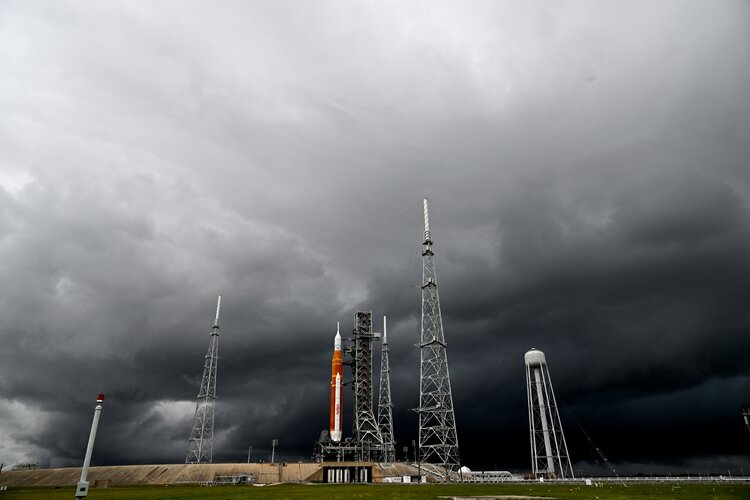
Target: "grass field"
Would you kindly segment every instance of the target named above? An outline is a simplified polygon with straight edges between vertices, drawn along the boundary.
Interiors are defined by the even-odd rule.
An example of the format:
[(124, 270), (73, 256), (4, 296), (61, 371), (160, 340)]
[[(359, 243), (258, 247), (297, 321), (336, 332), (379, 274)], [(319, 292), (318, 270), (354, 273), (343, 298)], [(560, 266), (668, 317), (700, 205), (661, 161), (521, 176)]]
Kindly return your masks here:
[[(466, 496), (519, 495), (534, 497), (552, 497), (560, 499), (596, 499), (600, 500), (629, 499), (750, 499), (750, 485), (725, 483), (696, 484), (636, 484), (625, 487), (619, 484), (607, 484), (598, 487), (578, 485), (530, 484), (479, 485), (460, 485), (314, 485), (286, 484), (260, 487), (250, 486), (219, 486), (213, 487), (163, 486), (116, 487), (90, 490), (88, 498), (95, 500), (113, 499), (180, 500), (196, 499), (235, 500), (255, 499), (288, 500), (305, 499), (313, 500), (394, 499), (417, 500), (435, 500), (441, 497)], [(74, 500), (75, 488), (68, 487), (55, 489), (40, 488), (32, 489), (13, 489), (0, 493), (0, 500), (22, 499), (27, 500)]]

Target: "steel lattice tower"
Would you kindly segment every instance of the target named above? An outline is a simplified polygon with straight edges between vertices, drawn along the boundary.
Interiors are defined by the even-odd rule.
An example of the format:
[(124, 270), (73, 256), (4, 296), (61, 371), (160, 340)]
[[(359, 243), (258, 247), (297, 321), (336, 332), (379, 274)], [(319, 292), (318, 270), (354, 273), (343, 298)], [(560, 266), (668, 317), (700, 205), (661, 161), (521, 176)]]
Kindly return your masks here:
[(393, 436), (392, 400), (391, 396), (389, 358), (389, 353), (387, 339), (387, 329), (386, 318), (384, 315), (383, 320), (383, 328), (381, 358), (381, 367), (379, 389), (378, 420), (378, 424), (382, 438), (383, 448), (383, 461), (387, 463), (391, 462), (395, 460), (395, 444)]
[(537, 477), (560, 478), (574, 478), (572, 467), (565, 439), (544, 353), (536, 349), (531, 349), (524, 356), (526, 370), (527, 394), (529, 417), (530, 440), (532, 464), (532, 473)]
[(424, 215), (423, 272), (422, 293), (422, 305), (420, 355), (420, 405), (417, 410), (419, 415), (419, 439), (420, 461), (442, 465), (446, 470), (457, 471), (460, 465), (458, 444), (447, 358), (447, 346), (445, 341), (435, 271), (433, 245), (430, 235), (427, 199), (423, 201)]
[(216, 383), (218, 356), (219, 322), (219, 317), (221, 301), (221, 296), (218, 296), (215, 319), (210, 333), (208, 350), (206, 355), (201, 385), (198, 393), (193, 425), (189, 440), (185, 463), (211, 463), (214, 432), (214, 416), (216, 393)]
[(352, 369), (353, 375), (354, 405), (354, 417), (353, 428), (354, 440), (359, 448), (359, 459), (369, 461), (374, 453), (379, 453), (382, 449), (382, 438), (373, 411), (372, 368), (372, 341), (376, 337), (372, 330), (372, 312), (357, 311), (355, 317), (354, 339)]

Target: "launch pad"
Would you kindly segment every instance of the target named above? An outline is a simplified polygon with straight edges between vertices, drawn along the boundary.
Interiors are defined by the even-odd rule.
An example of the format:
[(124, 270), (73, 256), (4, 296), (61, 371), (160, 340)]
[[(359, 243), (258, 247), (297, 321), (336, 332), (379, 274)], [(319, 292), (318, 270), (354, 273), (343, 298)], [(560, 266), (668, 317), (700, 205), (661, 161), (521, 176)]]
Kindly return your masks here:
[[(352, 437), (336, 440), (332, 438), (337, 430), (322, 431), (316, 444), (315, 457), (316, 462), (341, 462), (350, 461), (363, 462), (384, 461), (385, 454), (382, 435), (373, 411), (372, 354), (373, 341), (381, 339), (381, 334), (372, 331), (372, 311), (356, 311), (355, 316), (353, 336), (345, 340), (343, 352), (348, 357), (342, 364), (350, 366), (353, 378), (351, 382), (342, 385), (351, 385), (354, 393)], [(334, 365), (337, 359), (334, 353)], [(332, 393), (332, 402), (335, 397)]]

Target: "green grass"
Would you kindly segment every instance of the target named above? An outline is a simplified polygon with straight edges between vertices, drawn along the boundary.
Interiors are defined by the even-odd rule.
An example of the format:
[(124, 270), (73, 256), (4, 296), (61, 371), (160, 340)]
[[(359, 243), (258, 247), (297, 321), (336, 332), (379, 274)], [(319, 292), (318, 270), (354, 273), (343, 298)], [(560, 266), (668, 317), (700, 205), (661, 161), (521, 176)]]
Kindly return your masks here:
[[(442, 496), (516, 495), (545, 496), (561, 499), (595, 499), (602, 500), (625, 499), (750, 499), (750, 485), (721, 483), (698, 484), (637, 484), (624, 487), (618, 484), (609, 484), (598, 487), (579, 485), (529, 484), (479, 485), (470, 484), (458, 485), (404, 485), (392, 484), (370, 485), (312, 485), (290, 484), (260, 487), (248, 486), (219, 486), (215, 487), (171, 486), (116, 487), (90, 490), (88, 498), (95, 500), (113, 499), (180, 500), (196, 499), (223, 500), (267, 499), (274, 500), (318, 499), (325, 500), (382, 499), (435, 500)], [(0, 500), (22, 499), (27, 500), (74, 500), (75, 488), (68, 487), (55, 489), (41, 488), (11, 489), (0, 493)]]

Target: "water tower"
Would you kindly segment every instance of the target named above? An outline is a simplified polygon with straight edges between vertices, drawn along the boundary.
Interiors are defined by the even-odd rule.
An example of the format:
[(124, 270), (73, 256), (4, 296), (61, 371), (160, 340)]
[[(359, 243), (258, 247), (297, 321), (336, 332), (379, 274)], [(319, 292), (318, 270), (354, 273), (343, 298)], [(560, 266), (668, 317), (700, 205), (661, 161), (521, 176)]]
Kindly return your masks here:
[(544, 353), (537, 349), (533, 348), (524, 355), (525, 360), (531, 453), (532, 463), (532, 472), (535, 477), (560, 478), (573, 478), (574, 476), (554, 394)]

